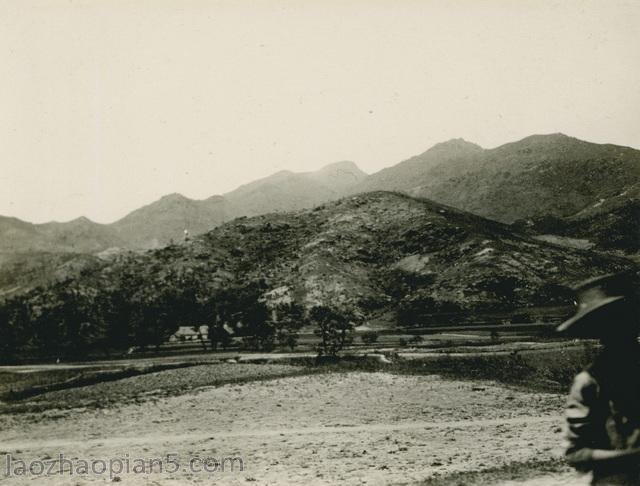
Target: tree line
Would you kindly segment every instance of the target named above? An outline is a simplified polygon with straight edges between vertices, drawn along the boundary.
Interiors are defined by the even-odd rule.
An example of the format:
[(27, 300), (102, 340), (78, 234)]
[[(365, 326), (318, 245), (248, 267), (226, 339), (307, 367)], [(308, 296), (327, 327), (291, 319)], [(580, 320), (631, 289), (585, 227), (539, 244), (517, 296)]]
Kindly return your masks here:
[(355, 317), (350, 311), (329, 306), (317, 306), (307, 309), (294, 302), (269, 303), (264, 297), (267, 287), (263, 280), (254, 280), (226, 285), (219, 288), (203, 288), (197, 282), (181, 276), (168, 276), (156, 281), (141, 283), (132, 276), (118, 279), (118, 284), (100, 287), (83, 285), (80, 280), (67, 280), (0, 302), (0, 361), (16, 362), (26, 358), (83, 359), (100, 355), (107, 356), (120, 355), (128, 350), (156, 351), (182, 326), (191, 326), (198, 334), (201, 326), (208, 326), (208, 336), (199, 335), (204, 350), (215, 351), (239, 342), (245, 349), (268, 351), (278, 348), (293, 350), (297, 346), (300, 328), (312, 325), (319, 341), (317, 348), (318, 356), (334, 356), (352, 340)]

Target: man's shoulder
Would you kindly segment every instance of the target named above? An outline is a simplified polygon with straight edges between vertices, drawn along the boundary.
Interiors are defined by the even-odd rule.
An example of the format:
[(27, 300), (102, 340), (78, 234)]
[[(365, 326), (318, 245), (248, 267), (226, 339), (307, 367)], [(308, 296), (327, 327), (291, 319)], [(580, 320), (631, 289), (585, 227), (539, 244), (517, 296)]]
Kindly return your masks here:
[(594, 374), (590, 368), (586, 368), (588, 369), (583, 370), (576, 375), (573, 381), (574, 385), (586, 386), (591, 385), (597, 385), (597, 380)]
[(570, 395), (575, 398), (594, 398), (598, 393), (599, 387), (597, 379), (589, 369), (586, 369), (577, 374), (574, 379), (571, 388)]

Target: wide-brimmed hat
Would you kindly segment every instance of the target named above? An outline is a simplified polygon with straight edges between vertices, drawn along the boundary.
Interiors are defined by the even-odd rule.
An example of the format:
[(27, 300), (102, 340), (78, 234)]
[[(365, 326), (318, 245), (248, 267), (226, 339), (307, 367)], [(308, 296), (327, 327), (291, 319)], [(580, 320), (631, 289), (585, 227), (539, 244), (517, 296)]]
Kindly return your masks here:
[[(555, 331), (566, 334), (589, 337), (601, 337), (608, 333), (617, 331), (608, 325), (611, 317), (618, 314), (620, 310), (631, 310), (633, 306), (634, 287), (631, 272), (616, 273), (593, 278), (582, 282), (573, 289), (576, 295), (576, 313), (557, 327)], [(618, 322), (615, 326), (634, 325), (637, 323), (630, 323)]]

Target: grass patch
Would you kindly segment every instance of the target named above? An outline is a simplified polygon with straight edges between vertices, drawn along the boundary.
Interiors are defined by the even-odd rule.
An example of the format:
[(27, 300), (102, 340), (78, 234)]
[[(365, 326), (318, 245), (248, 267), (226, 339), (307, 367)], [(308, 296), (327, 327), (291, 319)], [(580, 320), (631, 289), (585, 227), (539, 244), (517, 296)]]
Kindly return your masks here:
[(427, 361), (406, 361), (396, 364), (397, 373), (420, 374), (438, 374), (450, 379), (483, 380), (490, 380), (535, 391), (558, 393), (566, 392), (576, 374), (580, 372), (592, 359), (592, 351), (579, 349), (574, 351), (560, 350), (548, 350), (522, 353), (516, 352), (505, 355), (458, 357), (445, 356), (441, 358)]
[(45, 386), (69, 380), (79, 376), (82, 370), (74, 369), (64, 369), (60, 370), (46, 370), (22, 373), (8, 372), (0, 372), (0, 400), (4, 400), (7, 395), (17, 391), (24, 390), (32, 387)]
[(459, 472), (430, 478), (417, 484), (421, 486), (468, 486), (491, 485), (505, 481), (522, 481), (533, 477), (570, 472), (570, 469), (563, 460), (559, 459), (553, 459), (555, 460), (518, 462), (510, 463), (505, 465), (478, 471), (466, 472)]
[(12, 384), (9, 390), (0, 395), (0, 400), (16, 401), (54, 391), (86, 386), (117, 380), (134, 376), (178, 368), (182, 368), (196, 365), (199, 363), (177, 363), (173, 364), (163, 364), (138, 367), (129, 367), (111, 370), (65, 370), (71, 374), (71, 378), (59, 379), (65, 376), (64, 370), (29, 373), (25, 375), (38, 374), (46, 375), (40, 380), (34, 379)]
[[(581, 345), (562, 348), (535, 350), (505, 354), (462, 356), (439, 355), (423, 359), (394, 359), (393, 355), (389, 356), (391, 363), (383, 363), (378, 359), (347, 357), (318, 365), (326, 372), (337, 371), (352, 371), (385, 372), (401, 374), (422, 375), (437, 374), (449, 379), (478, 380), (491, 380), (529, 390), (553, 393), (565, 393), (570, 386), (574, 376), (592, 362), (598, 351), (597, 346), (591, 342), (585, 342)], [(313, 364), (311, 359), (308, 364)]]
[(203, 387), (243, 383), (309, 374), (319, 371), (310, 368), (297, 366), (266, 364), (261, 365), (220, 363), (216, 364), (197, 365), (161, 371), (148, 372), (134, 376), (117, 378), (81, 386), (46, 392), (26, 399), (0, 405), (0, 413), (37, 413), (54, 409), (95, 408), (107, 408), (129, 403), (140, 403), (191, 392)]

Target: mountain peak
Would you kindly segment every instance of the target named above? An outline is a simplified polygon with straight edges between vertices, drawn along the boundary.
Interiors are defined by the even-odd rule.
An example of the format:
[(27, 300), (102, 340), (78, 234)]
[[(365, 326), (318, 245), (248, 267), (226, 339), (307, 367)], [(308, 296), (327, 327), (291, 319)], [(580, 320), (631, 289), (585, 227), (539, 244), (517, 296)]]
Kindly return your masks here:
[(527, 142), (553, 142), (557, 141), (578, 140), (574, 138), (562, 133), (558, 132), (557, 133), (543, 134), (536, 134), (523, 138), (521, 142), (529, 141)]
[(431, 151), (462, 151), (475, 152), (483, 150), (480, 146), (474, 143), (467, 141), (462, 138), (454, 138), (449, 140), (436, 144), (428, 150)]
[(360, 169), (354, 162), (350, 161), (342, 161), (338, 162), (334, 162), (324, 166), (320, 169), (312, 173), (319, 176), (328, 175), (346, 175), (355, 176), (359, 179), (365, 177), (367, 174)]
[(596, 145), (561, 133), (551, 133), (549, 134), (534, 134), (514, 142), (507, 143), (489, 150), (490, 152), (507, 153), (513, 150), (523, 150), (536, 152), (537, 156), (542, 156), (543, 153), (553, 154), (560, 150), (589, 150)]
[(317, 172), (328, 170), (333, 170), (340, 169), (354, 171), (358, 171), (362, 172), (355, 162), (344, 160), (346, 161), (341, 161), (328, 164), (319, 169)]
[(173, 201), (177, 202), (189, 200), (187, 197), (179, 193), (173, 193), (162, 196), (159, 201), (169, 202), (173, 202)]
[(366, 178), (367, 174), (360, 169), (354, 162), (348, 161), (341, 161), (326, 165), (319, 170), (311, 173), (308, 176), (313, 180), (329, 188), (334, 191), (344, 191)]
[(81, 216), (74, 219), (61, 222), (59, 221), (51, 221), (44, 223), (38, 224), (39, 227), (75, 226), (75, 227), (80, 226), (99, 225), (85, 216)]
[(556, 133), (542, 134), (534, 134), (529, 137), (530, 138), (546, 138), (551, 139), (549, 138), (563, 139), (574, 138), (560, 132), (554, 132)]
[(204, 201), (210, 203), (221, 203), (225, 202), (225, 200), (223, 196), (219, 195), (214, 195), (205, 199)]
[(94, 222), (85, 216), (81, 216), (77, 218), (76, 218), (69, 222), (69, 223), (86, 225), (89, 224), (95, 224)]

